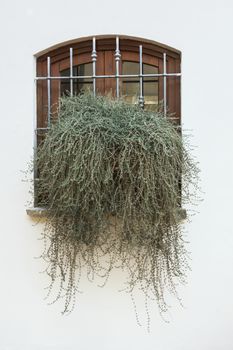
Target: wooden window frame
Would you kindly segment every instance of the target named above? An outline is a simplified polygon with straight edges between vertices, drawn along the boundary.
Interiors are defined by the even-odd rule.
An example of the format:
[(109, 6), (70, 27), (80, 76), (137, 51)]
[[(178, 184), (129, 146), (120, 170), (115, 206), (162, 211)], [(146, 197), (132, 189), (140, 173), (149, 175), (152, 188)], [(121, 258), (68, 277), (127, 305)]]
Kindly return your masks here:
[[(143, 46), (142, 63), (154, 66), (158, 68), (158, 73), (162, 75), (164, 72), (164, 53), (166, 58), (166, 72), (170, 74), (180, 73), (181, 69), (181, 52), (178, 50), (151, 40), (140, 38), (121, 35), (95, 36), (97, 56), (96, 65), (96, 75), (116, 75), (116, 37), (119, 37), (120, 49), (120, 54), (119, 75), (122, 71), (122, 62), (126, 61), (139, 62), (139, 45)], [(61, 71), (70, 68), (70, 48), (72, 47), (73, 53), (72, 62), (73, 66), (92, 62), (93, 46), (93, 37), (85, 37), (56, 45), (36, 54), (36, 98), (35, 147), (35, 152), (38, 144), (49, 126), (48, 119), (48, 62), (47, 58), (50, 57), (50, 76), (59, 77)], [(181, 88), (180, 75), (166, 77), (166, 97), (168, 114), (167, 115), (180, 129), (181, 123)], [(100, 78), (96, 79), (96, 90), (101, 94), (106, 94), (110, 93), (114, 96), (116, 93), (116, 77), (114, 78)], [(57, 105), (60, 94), (60, 79), (51, 79), (50, 83), (51, 99), (50, 110), (53, 114), (57, 109)], [(164, 92), (164, 76), (158, 76), (158, 101), (163, 100)], [(37, 174), (37, 170), (34, 169), (34, 183), (36, 187)], [(38, 204), (35, 186), (34, 207)]]

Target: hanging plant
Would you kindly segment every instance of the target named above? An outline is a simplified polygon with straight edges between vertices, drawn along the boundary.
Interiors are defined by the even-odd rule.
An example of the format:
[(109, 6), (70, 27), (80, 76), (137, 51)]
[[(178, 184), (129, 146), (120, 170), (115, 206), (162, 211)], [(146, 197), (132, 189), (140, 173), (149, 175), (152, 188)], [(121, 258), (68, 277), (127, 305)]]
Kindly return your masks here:
[(166, 289), (175, 294), (177, 282), (184, 282), (188, 266), (185, 244), (182, 235), (179, 209), (182, 203), (190, 202), (191, 196), (188, 189), (190, 184), (196, 185), (198, 171), (185, 146), (180, 134), (170, 121), (165, 118), (161, 112), (152, 113), (126, 103), (99, 96), (94, 98), (91, 94), (61, 98), (58, 117), (49, 130), (45, 139), (40, 145), (36, 162), (39, 170), (39, 182), (37, 190), (40, 205), (48, 208), (48, 219), (45, 226), (44, 237), (47, 245), (43, 256), (48, 262), (47, 272), (51, 279), (50, 292), (59, 279), (60, 288), (56, 299), (65, 297), (64, 314), (73, 309), (81, 268), (88, 266), (88, 271), (99, 276), (106, 280), (114, 267), (120, 267), (128, 272), (127, 291), (131, 293), (138, 286), (148, 298), (156, 298), (160, 311), (164, 312), (168, 309), (164, 297)]

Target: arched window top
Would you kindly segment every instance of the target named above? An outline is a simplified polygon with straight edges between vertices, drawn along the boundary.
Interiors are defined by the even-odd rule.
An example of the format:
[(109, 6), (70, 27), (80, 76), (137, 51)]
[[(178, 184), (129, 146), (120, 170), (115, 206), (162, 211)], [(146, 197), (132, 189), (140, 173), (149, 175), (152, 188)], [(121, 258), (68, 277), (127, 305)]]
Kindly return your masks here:
[(90, 52), (92, 45), (92, 40), (95, 36), (97, 44), (97, 49), (104, 50), (115, 50), (115, 42), (117, 35), (120, 39), (121, 45), (121, 49), (134, 52), (138, 52), (139, 45), (143, 45), (145, 53), (161, 57), (165, 51), (169, 56), (176, 58), (181, 58), (181, 51), (167, 45), (157, 42), (153, 40), (143, 38), (124, 35), (114, 34), (116, 35), (97, 35), (85, 37), (74, 39), (57, 44), (50, 47), (35, 54), (35, 57), (42, 60), (46, 58), (49, 54), (51, 58), (58, 59), (65, 56), (69, 50), (71, 46), (75, 49), (79, 49), (81, 53)]

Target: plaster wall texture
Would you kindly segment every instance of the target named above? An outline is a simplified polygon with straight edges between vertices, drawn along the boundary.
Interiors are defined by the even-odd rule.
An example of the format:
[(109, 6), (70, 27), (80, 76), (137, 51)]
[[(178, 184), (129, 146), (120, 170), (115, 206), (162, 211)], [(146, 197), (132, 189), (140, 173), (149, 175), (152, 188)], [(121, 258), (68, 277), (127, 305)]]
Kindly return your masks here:
[[(0, 208), (1, 217), (0, 236), (0, 274), (1, 278), (0, 301), (0, 350), (72, 350), (109, 349), (206, 350), (233, 350), (233, 278), (232, 274), (233, 258), (233, 230), (232, 226), (233, 170), (232, 154), (233, 146), (232, 88), (233, 74), (231, 63), (233, 52), (232, 40), (233, 22), (233, 3), (229, 0), (163, 1), (150, 0), (138, 1), (77, 1), (31, 0), (12, 1), (1, 0), (0, 31), (1, 54), (0, 59), (1, 118), (0, 155), (1, 172), (0, 191), (1, 195)], [(50, 46), (67, 40), (95, 34), (111, 34), (115, 33), (143, 37), (169, 45), (182, 51), (182, 114), (184, 129), (191, 130), (193, 135), (192, 142), (196, 147), (195, 154), (200, 162), (202, 186), (204, 200), (198, 207), (200, 213), (193, 217), (192, 223), (185, 223), (192, 259), (188, 285), (179, 290), (186, 308), (181, 308), (171, 299), (172, 308), (168, 318), (171, 323), (165, 323), (156, 310), (152, 309), (150, 334), (137, 325), (129, 296), (117, 291), (122, 285), (123, 275), (117, 271), (103, 290), (84, 280), (76, 309), (71, 315), (65, 317), (60, 315), (61, 305), (48, 306), (43, 299), (45, 295), (46, 276), (38, 273), (44, 268), (42, 261), (33, 258), (41, 253), (42, 243), (38, 239), (43, 225), (36, 225), (26, 214), (26, 203), (30, 199), (28, 183), (22, 182), (22, 172), (33, 153), (34, 78), (35, 74), (34, 54)], [(145, 322), (143, 302), (139, 300), (139, 312)]]

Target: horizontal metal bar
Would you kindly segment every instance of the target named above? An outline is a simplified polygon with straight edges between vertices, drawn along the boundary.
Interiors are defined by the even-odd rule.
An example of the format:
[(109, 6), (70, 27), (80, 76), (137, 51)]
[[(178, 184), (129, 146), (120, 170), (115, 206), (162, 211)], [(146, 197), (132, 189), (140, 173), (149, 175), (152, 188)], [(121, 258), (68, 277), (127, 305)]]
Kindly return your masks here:
[(35, 135), (40, 136), (48, 134), (47, 133), (50, 129), (51, 128), (38, 128), (34, 130)]
[[(51, 129), (49, 128), (37, 128), (36, 130), (35, 128), (35, 133), (39, 132), (40, 131), (48, 131)], [(175, 118), (169, 117), (168, 120), (173, 121), (177, 121), (181, 120), (179, 118)], [(176, 128), (180, 128), (181, 130), (182, 126), (180, 125), (173, 124), (173, 126)]]
[(181, 73), (170, 73), (162, 74), (164, 73), (160, 73), (158, 74), (141, 74), (143, 75), (138, 74), (134, 74), (130, 75), (131, 74), (121, 75), (99, 75), (91, 76), (93, 75), (87, 76), (71, 76), (73, 77), (67, 76), (60, 76), (40, 77), (36, 77), (35, 80), (57, 80), (84, 79), (88, 79), (99, 78), (103, 79), (104, 78), (117, 78), (115, 77), (124, 78), (136, 78), (136, 77), (140, 78), (141, 76), (144, 77), (165, 77), (163, 76), (170, 77), (181, 77)]

